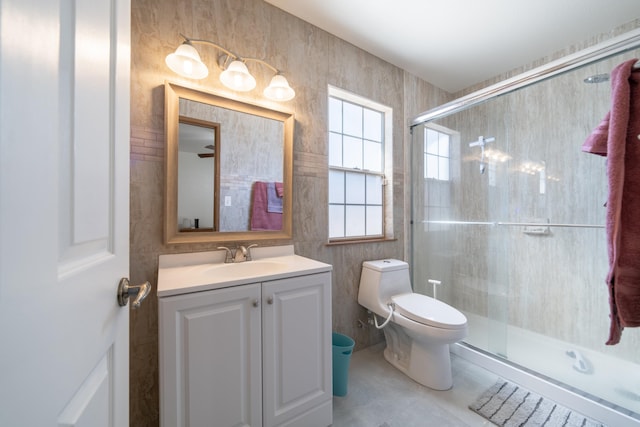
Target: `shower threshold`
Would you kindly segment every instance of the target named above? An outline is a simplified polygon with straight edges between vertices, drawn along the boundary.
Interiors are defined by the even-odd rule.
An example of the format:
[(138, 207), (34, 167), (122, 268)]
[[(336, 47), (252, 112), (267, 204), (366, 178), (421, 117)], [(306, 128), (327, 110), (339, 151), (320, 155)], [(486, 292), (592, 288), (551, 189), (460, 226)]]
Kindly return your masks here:
[[(487, 324), (486, 318), (465, 312), (469, 322), (470, 333), (468, 341), (451, 345), (451, 352), (522, 386), (587, 416), (598, 420), (609, 426), (640, 426), (640, 415), (637, 411), (640, 406), (640, 399), (632, 387), (638, 385), (633, 370), (621, 375), (626, 366), (634, 364), (591, 351), (579, 349), (580, 355), (587, 354), (586, 359), (592, 365), (593, 371), (583, 372), (575, 368), (577, 347), (548, 337), (508, 325), (509, 352), (512, 358), (490, 353), (478, 347), (478, 325)], [(603, 358), (609, 358), (608, 364), (616, 373), (606, 372), (603, 368)], [(568, 384), (561, 379), (567, 379), (580, 388)], [(594, 395), (593, 391), (597, 392), (599, 396)], [(575, 357), (569, 356), (571, 351)]]

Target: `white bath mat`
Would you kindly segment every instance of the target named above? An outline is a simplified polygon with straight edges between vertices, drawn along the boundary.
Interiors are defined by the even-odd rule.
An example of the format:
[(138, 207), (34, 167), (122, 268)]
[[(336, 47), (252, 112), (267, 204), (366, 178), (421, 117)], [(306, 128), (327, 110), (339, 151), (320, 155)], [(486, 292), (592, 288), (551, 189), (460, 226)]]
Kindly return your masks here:
[(510, 382), (500, 379), (480, 396), (469, 408), (500, 427), (529, 427), (540, 426), (549, 427), (562, 426), (571, 427), (575, 426), (594, 427), (604, 427), (604, 425), (559, 405), (548, 399), (520, 387)]

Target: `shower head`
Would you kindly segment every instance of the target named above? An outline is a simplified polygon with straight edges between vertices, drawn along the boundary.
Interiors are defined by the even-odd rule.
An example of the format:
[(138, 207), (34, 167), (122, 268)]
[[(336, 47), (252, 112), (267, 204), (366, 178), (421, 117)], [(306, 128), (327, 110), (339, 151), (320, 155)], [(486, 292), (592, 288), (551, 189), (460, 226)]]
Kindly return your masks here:
[(496, 137), (490, 137), (486, 138), (483, 136), (479, 136), (478, 140), (468, 143), (469, 147), (473, 147), (480, 146), (481, 150), (481, 153), (479, 166), (480, 174), (484, 174), (486, 169), (485, 154), (485, 147), (486, 143), (494, 142)]
[(478, 146), (484, 147), (486, 143), (494, 142), (495, 141), (495, 137), (491, 137), (485, 138), (484, 136), (480, 136), (479, 135), (478, 140), (468, 143), (469, 147), (473, 147)]
[(609, 75), (605, 73), (603, 74), (598, 74), (590, 76), (584, 79), (585, 84), (586, 83), (593, 84), (601, 83), (609, 81)]

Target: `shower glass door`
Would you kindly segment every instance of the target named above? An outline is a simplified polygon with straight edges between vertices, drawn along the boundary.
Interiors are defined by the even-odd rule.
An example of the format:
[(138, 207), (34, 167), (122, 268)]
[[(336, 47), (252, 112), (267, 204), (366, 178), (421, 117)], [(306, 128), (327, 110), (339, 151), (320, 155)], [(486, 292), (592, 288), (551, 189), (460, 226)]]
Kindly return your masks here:
[(605, 280), (608, 268), (605, 229), (605, 202), (607, 198), (606, 158), (582, 152), (581, 145), (610, 109), (611, 85), (588, 77), (606, 74), (622, 61), (640, 57), (638, 49), (543, 81), (412, 128), (411, 177), (412, 211), (411, 260), (414, 291), (445, 301), (468, 317), (469, 333), (465, 343), (595, 400), (640, 418), (640, 328), (625, 328), (620, 345), (605, 346), (609, 330), (608, 294)]
[[(412, 128), (412, 201), (413, 209), (412, 256), (412, 278), (415, 291), (441, 300), (463, 312), (469, 320), (469, 334), (466, 343), (503, 357), (507, 351), (507, 305), (508, 240), (503, 237), (504, 231), (494, 226), (504, 210), (508, 178), (504, 168), (489, 160), (489, 156), (496, 156), (500, 142), (496, 140), (494, 130), (486, 126), (484, 135), (469, 136), (461, 134), (457, 119), (466, 120), (463, 113), (458, 117), (451, 117)], [(469, 144), (491, 138), (493, 141), (469, 149)]]

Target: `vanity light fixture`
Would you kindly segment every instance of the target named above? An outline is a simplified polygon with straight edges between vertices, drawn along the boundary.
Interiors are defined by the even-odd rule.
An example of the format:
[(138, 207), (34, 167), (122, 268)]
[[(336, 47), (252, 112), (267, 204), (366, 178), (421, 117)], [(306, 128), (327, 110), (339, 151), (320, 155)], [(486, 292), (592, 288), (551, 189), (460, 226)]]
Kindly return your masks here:
[(218, 58), (218, 64), (223, 70), (220, 76), (221, 82), (230, 89), (238, 91), (249, 91), (256, 87), (256, 81), (249, 71), (246, 65), (247, 62), (258, 62), (275, 72), (268, 87), (264, 89), (263, 94), (268, 98), (275, 101), (289, 101), (295, 97), (295, 92), (289, 85), (287, 80), (278, 69), (260, 59), (240, 56), (213, 42), (201, 39), (192, 39), (180, 34), (186, 40), (172, 53), (166, 56), (165, 62), (171, 70), (184, 77), (196, 79), (203, 79), (209, 74), (206, 66), (201, 60), (199, 55), (193, 44), (203, 44), (212, 46), (223, 52)]

